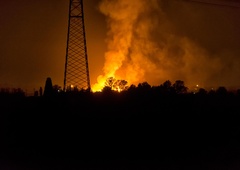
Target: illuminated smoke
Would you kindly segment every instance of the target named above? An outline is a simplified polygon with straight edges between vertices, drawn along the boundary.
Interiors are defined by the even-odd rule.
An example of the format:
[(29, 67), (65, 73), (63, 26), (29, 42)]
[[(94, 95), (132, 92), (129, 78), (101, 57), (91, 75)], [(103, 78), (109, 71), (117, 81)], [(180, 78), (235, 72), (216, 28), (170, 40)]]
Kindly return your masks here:
[(100, 4), (99, 9), (106, 16), (108, 27), (107, 40), (108, 50), (105, 54), (105, 63), (103, 69), (103, 74), (99, 76), (96, 84), (92, 87), (93, 91), (100, 90), (104, 85), (105, 80), (109, 77), (126, 80), (130, 84), (137, 84), (145, 81), (152, 85), (159, 85), (168, 80), (174, 82), (177, 80), (183, 80), (188, 87), (198, 84), (202, 86), (206, 85), (207, 83), (211, 84), (216, 74), (220, 72), (224, 65), (218, 57), (210, 57), (208, 51), (199, 46), (196, 42), (185, 36), (180, 36), (175, 33), (173, 24), (168, 19), (161, 6), (163, 1), (157, 0), (103, 0)]

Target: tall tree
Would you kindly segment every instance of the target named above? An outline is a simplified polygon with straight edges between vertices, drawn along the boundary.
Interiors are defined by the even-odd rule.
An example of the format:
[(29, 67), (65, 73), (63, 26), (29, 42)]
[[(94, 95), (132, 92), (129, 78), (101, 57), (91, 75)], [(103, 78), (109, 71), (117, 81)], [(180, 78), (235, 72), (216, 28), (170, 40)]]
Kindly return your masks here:
[(52, 81), (50, 77), (47, 77), (45, 84), (44, 91), (44, 96), (52, 96), (53, 94), (53, 88)]

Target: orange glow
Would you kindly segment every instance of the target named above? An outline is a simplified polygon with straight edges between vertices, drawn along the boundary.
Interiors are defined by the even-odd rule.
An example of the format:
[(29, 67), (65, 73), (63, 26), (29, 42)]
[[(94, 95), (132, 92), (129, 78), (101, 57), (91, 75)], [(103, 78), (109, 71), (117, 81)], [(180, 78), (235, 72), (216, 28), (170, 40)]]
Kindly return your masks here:
[[(97, 83), (92, 86), (92, 90), (93, 92), (100, 91), (104, 88), (106, 80), (110, 77), (112, 77), (117, 80), (123, 80), (127, 81), (127, 84), (130, 85), (141, 81), (143, 77), (144, 73), (144, 69), (139, 65), (139, 61), (132, 62), (128, 61), (126, 56), (119, 52), (112, 55), (111, 56), (112, 52), (107, 52), (105, 58), (106, 58), (104, 67), (103, 69), (104, 73), (103, 75), (99, 75), (97, 79)], [(118, 85), (114, 86), (116, 87), (112, 87), (112, 90), (118, 91), (119, 92), (123, 90)], [(134, 59), (134, 54), (132, 57), (133, 60), (138, 58), (137, 57), (136, 55)]]
[[(112, 77), (118, 80), (126, 80), (129, 86), (133, 84), (136, 85), (143, 82), (147, 82), (152, 85), (159, 85), (168, 80), (175, 82), (176, 80), (180, 80), (184, 81), (187, 87), (194, 87), (196, 84), (201, 83), (201, 87), (208, 85), (216, 85), (216, 82), (225, 82), (219, 74), (225, 73), (225, 75), (229, 75), (224, 71), (229, 70), (230, 72), (229, 65), (232, 65), (237, 68), (236, 62), (231, 62), (235, 60), (224, 62), (220, 57), (225, 55), (223, 54), (213, 54), (204, 48), (197, 42), (187, 36), (182, 36), (176, 32), (174, 23), (167, 18), (157, 0), (149, 0), (113, 1), (103, 0), (100, 4), (99, 9), (107, 18), (108, 31), (106, 40), (107, 46), (107, 50), (105, 54), (105, 61), (102, 74), (98, 76), (97, 83), (92, 86), (92, 91), (100, 91), (104, 88), (106, 80), (110, 77)], [(114, 90), (119, 91), (119, 88), (111, 88)], [(231, 80), (227, 78), (230, 84)]]

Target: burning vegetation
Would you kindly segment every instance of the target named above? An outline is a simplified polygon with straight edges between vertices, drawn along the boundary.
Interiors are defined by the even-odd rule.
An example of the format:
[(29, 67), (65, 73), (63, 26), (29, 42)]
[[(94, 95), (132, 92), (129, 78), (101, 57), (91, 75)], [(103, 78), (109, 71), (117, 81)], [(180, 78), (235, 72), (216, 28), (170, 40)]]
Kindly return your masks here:
[[(205, 87), (222, 85), (221, 86), (239, 85), (236, 80), (238, 79), (239, 71), (232, 70), (238, 70), (240, 62), (234, 60), (232, 56), (235, 56), (232, 50), (230, 51), (224, 47), (217, 50), (210, 50), (211, 45), (205, 47), (199, 40), (207, 34), (203, 32), (199, 32), (198, 37), (194, 37), (188, 34), (192, 31), (187, 28), (193, 25), (192, 21), (198, 20), (198, 30), (207, 30), (211, 31), (206, 24), (206, 15), (212, 18), (211, 24), (217, 22), (215, 19), (218, 11), (216, 9), (216, 14), (208, 11), (204, 13), (199, 12), (195, 15), (191, 15), (188, 19), (179, 17), (179, 21), (177, 21), (171, 16), (173, 11), (176, 13), (176, 9), (190, 11), (197, 13), (194, 7), (182, 2), (176, 2), (152, 0), (138, 0), (124, 1), (114, 0), (110, 1), (106, 0), (102, 0), (99, 6), (99, 10), (106, 18), (108, 31), (106, 39), (107, 49), (105, 53), (105, 61), (102, 71), (104, 72), (98, 76), (97, 81), (92, 87), (93, 91), (100, 91), (105, 85), (106, 80), (110, 77), (119, 80), (125, 88), (125, 84), (120, 80), (125, 80), (130, 84), (138, 84), (145, 81), (155, 85), (166, 80), (183, 80), (189, 88), (199, 84)], [(122, 88), (118, 81), (111, 80), (110, 88), (121, 92)], [(205, 41), (209, 44), (209, 39), (215, 39), (221, 35), (215, 35), (211, 32)], [(201, 8), (203, 11), (207, 9)], [(193, 18), (197, 16), (198, 14), (198, 18)]]

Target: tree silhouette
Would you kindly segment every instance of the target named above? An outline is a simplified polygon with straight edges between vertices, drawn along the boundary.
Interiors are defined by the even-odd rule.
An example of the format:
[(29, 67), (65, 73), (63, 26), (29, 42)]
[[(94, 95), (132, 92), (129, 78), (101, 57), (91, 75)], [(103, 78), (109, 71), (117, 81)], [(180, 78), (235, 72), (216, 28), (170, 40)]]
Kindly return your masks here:
[(113, 90), (120, 92), (124, 90), (127, 90), (128, 86), (127, 87), (128, 82), (125, 80), (118, 80), (112, 77), (110, 77), (106, 79), (105, 84), (105, 90), (109, 90), (109, 87), (112, 91)]
[(50, 77), (49, 76), (46, 80), (44, 90), (44, 96), (52, 96), (53, 94), (53, 90), (52, 81)]
[(218, 87), (218, 89), (216, 91), (217, 94), (220, 95), (227, 95), (227, 93), (228, 93), (226, 88), (222, 86)]
[(125, 80), (116, 80), (113, 85), (113, 89), (114, 89), (120, 92), (126, 90), (127, 90), (128, 86), (127, 87), (128, 82)]
[(158, 88), (161, 94), (168, 95), (174, 93), (175, 90), (174, 89), (172, 86), (172, 85), (171, 81), (168, 80), (166, 81), (162, 84), (158, 87), (160, 88)]
[(176, 80), (174, 84), (173, 83), (173, 87), (176, 93), (178, 94), (182, 94), (187, 93), (188, 88), (184, 85), (184, 81), (180, 80)]
[(114, 82), (115, 84), (116, 79), (112, 77), (110, 77), (106, 79), (105, 83), (105, 87), (110, 87), (112, 90), (113, 86)]
[(105, 86), (102, 90), (102, 92), (106, 94), (106, 93), (110, 94), (108, 93), (112, 93), (112, 88), (108, 86)]
[(172, 85), (171, 81), (169, 80), (168, 80), (164, 82), (162, 86), (167, 89), (170, 89)]
[(202, 95), (206, 95), (207, 93), (207, 91), (203, 88), (199, 88), (198, 92), (195, 94)]
[(140, 89), (146, 91), (151, 89), (151, 85), (147, 82), (143, 82), (138, 84), (138, 89)]

